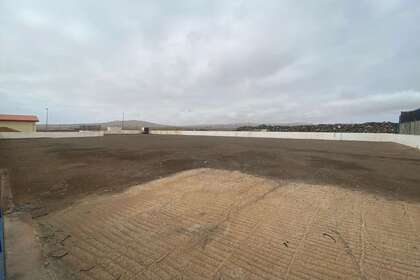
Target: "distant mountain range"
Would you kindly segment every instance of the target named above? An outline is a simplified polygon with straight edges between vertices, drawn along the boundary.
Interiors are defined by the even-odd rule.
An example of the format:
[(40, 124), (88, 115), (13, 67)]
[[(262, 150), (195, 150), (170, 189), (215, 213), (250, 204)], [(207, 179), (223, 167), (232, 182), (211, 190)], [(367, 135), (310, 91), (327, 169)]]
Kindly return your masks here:
[[(196, 130), (235, 130), (241, 127), (255, 127), (259, 125), (258, 123), (252, 123), (248, 122), (244, 123), (213, 124), (204, 124), (192, 125), (178, 126), (159, 124), (157, 123), (139, 120), (125, 120), (123, 125), (122, 120), (116, 120), (107, 122), (99, 123), (87, 123), (65, 124), (48, 124), (48, 130), (61, 131), (87, 130), (100, 129), (104, 130), (108, 127), (120, 127), (124, 126), (124, 129), (140, 129), (143, 127), (157, 128), (164, 129), (173, 129)], [(290, 126), (303, 125), (306, 123), (283, 123), (279, 124), (271, 124), (273, 125)], [(45, 124), (37, 124), (37, 130), (40, 131), (45, 130)]]
[[(99, 129), (105, 130), (108, 127), (120, 127), (124, 125), (124, 129), (139, 129), (143, 127), (158, 128), (169, 127), (171, 126), (163, 125), (151, 122), (138, 120), (125, 120), (123, 124), (121, 120), (116, 120), (102, 123), (87, 123), (65, 124), (48, 124), (48, 130), (61, 131), (70, 131), (84, 129), (88, 130)], [(45, 124), (37, 124), (37, 130), (40, 131), (45, 130), (46, 128)]]
[[(170, 126), (146, 121), (138, 120), (125, 120), (124, 123), (124, 128), (129, 129), (137, 129), (143, 127), (157, 128), (166, 127), (170, 127)], [(121, 127), (122, 125), (122, 121), (120, 120), (114, 120), (116, 121), (111, 121), (99, 124), (104, 128), (109, 127)]]

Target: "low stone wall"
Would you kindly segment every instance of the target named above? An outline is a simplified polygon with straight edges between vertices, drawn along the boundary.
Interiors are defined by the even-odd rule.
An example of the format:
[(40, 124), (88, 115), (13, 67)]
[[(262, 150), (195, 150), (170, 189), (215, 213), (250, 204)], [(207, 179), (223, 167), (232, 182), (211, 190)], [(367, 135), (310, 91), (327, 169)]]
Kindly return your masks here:
[(41, 138), (63, 138), (86, 137), (100, 137), (104, 135), (104, 131), (81, 131), (79, 132), (35, 132), (31, 133), (19, 132), (0, 132), (0, 139), (20, 139)]
[(317, 132), (266, 132), (244, 131), (198, 131), (152, 130), (149, 134), (174, 135), (207, 136), (241, 137), (270, 138), (293, 139), (302, 139), (325, 140), (352, 141), (362, 141), (385, 142), (392, 142), (420, 149), (420, 136), (414, 135), (389, 134), (385, 133), (339, 133)]

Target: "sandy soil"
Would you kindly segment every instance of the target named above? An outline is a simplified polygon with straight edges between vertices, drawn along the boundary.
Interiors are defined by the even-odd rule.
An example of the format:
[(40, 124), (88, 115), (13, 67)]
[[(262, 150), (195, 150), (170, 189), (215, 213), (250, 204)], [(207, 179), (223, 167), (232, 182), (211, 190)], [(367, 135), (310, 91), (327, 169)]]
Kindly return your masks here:
[(7, 280), (48, 280), (55, 279), (50, 276), (49, 271), (44, 266), (47, 264), (42, 254), (41, 247), (34, 231), (33, 224), (30, 214), (21, 213), (6, 215), (4, 227), (5, 227), (5, 238), (7, 241), (6, 249), (7, 267)]
[(274, 180), (245, 174), (240, 172), (209, 169), (196, 169), (183, 172), (158, 180), (133, 187), (119, 194), (86, 197), (72, 206), (37, 219), (45, 250), (50, 255), (51, 269), (67, 270), (67, 276), (84, 279), (291, 279), (418, 279), (420, 275), (420, 203), (389, 200), (374, 194), (328, 185), (314, 185), (288, 180)]

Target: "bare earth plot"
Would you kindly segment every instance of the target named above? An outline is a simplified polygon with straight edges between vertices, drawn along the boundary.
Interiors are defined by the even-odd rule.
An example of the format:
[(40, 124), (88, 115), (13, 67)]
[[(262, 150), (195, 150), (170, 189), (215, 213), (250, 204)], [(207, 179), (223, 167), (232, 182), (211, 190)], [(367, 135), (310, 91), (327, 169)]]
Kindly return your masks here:
[(63, 259), (74, 267), (82, 279), (323, 279), (351, 278), (358, 279), (417, 279), (420, 275), (420, 222), (420, 205), (383, 199), (355, 191), (341, 189), (333, 186), (310, 185), (287, 182), (277, 182), (236, 172), (207, 169), (198, 169), (184, 172), (161, 180), (134, 187), (121, 194), (87, 198), (71, 207), (40, 219), (41, 229), (51, 234), (58, 230), (61, 238), (68, 236), (61, 244), (69, 254)]
[[(23, 221), (33, 226), (43, 250), (46, 279), (412, 279), (420, 279), (420, 207), (419, 186), (420, 154), (415, 150), (392, 144), (364, 143), (316, 141), (291, 141), (197, 137), (141, 137), (66, 140), (7, 142), (0, 143), (0, 151), (8, 160), (0, 159), (0, 164), (9, 171), (16, 215), (32, 215), (32, 222)], [(19, 177), (28, 170), (35, 170), (24, 177)]]

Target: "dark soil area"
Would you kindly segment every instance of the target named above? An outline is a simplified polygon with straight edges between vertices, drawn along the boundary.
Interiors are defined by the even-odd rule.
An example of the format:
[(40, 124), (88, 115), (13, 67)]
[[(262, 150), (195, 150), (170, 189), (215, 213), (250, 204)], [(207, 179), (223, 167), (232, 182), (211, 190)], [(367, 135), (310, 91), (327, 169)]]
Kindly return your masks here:
[(88, 194), (123, 190), (129, 186), (142, 183), (184, 170), (203, 167), (232, 170), (239, 170), (246, 173), (283, 180), (294, 180), (310, 183), (333, 184), (375, 193), (392, 198), (399, 198), (420, 201), (420, 154), (417, 150), (393, 143), (351, 142), (327, 141), (210, 137), (188, 136), (134, 135), (86, 138), (12, 140), (0, 140), (0, 168), (8, 168), (14, 201), (18, 208), (26, 204), (43, 206), (50, 210), (61, 208)]

